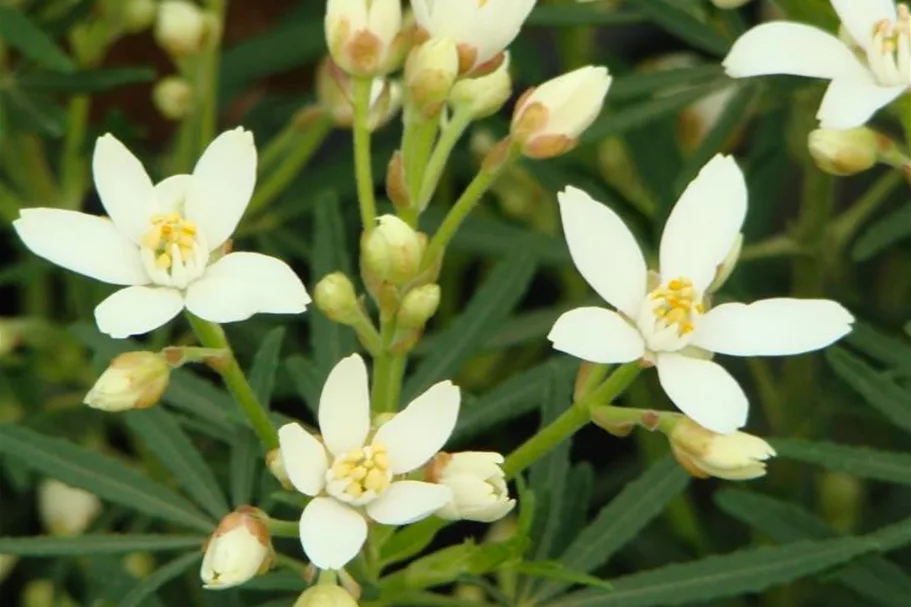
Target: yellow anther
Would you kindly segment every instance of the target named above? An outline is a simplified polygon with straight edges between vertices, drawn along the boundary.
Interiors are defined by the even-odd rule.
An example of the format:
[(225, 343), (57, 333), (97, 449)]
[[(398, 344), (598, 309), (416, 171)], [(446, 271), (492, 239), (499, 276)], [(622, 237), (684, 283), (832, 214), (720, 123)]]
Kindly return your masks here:
[(357, 498), (361, 496), (364, 492), (360, 484), (352, 482), (346, 487), (345, 492), (353, 498)]
[(345, 477), (350, 474), (354, 467), (350, 463), (339, 461), (334, 463), (331, 469), (334, 475), (338, 478)]
[(370, 460), (371, 459), (366, 459), (362, 464), (363, 467), (369, 469), (373, 468), (375, 465), (374, 461)]
[(172, 261), (171, 257), (166, 253), (161, 253), (156, 259), (155, 264), (157, 268), (163, 269), (167, 269), (171, 267)]
[(683, 285), (682, 281), (678, 279), (672, 279), (668, 284), (668, 288), (671, 290), (675, 291), (681, 289)]
[(348, 452), (345, 457), (348, 461), (357, 462), (363, 459), (365, 455), (363, 449), (358, 449)]
[(385, 452), (385, 448), (380, 452), (375, 454), (373, 460), (377, 467), (384, 470), (389, 468), (388, 457)]
[(347, 476), (351, 479), (356, 481), (360, 481), (367, 477), (368, 473), (368, 468), (363, 465), (354, 468)]
[(669, 324), (676, 324), (683, 320), (686, 315), (686, 311), (681, 308), (673, 308), (668, 312), (664, 318), (665, 322)]
[(372, 469), (367, 475), (363, 482), (363, 485), (365, 489), (374, 491), (378, 493), (387, 487), (388, 481), (385, 475), (380, 471), (376, 469)]

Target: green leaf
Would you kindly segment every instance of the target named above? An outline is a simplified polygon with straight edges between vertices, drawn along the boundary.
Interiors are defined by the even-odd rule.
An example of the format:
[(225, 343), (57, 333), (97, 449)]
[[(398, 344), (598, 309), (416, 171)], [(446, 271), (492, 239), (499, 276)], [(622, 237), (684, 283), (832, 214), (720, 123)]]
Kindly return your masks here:
[[(314, 200), (314, 231), (312, 237), (313, 246), (312, 273), (316, 282), (328, 274), (338, 271), (350, 276), (351, 264), (347, 252), (343, 218), (341, 214), (339, 198), (334, 193), (328, 192)], [(323, 379), (326, 377), (334, 364), (355, 350), (356, 345), (351, 328), (332, 321), (319, 310), (315, 308), (308, 313), (312, 333), (313, 357)]]
[(723, 68), (718, 65), (709, 64), (682, 68), (653, 71), (635, 72), (617, 76), (610, 88), (610, 101), (615, 102), (636, 99), (679, 87), (688, 87), (708, 81), (718, 79), (724, 75)]
[(75, 69), (74, 65), (67, 55), (62, 52), (51, 38), (47, 35), (22, 12), (8, 5), (0, 4), (0, 38), (5, 43), (21, 52), (25, 56), (46, 67), (61, 72), (70, 72)]
[(525, 562), (509, 567), (517, 572), (528, 576), (547, 579), (569, 584), (577, 584), (596, 587), (607, 590), (612, 590), (612, 585), (608, 582), (587, 574), (568, 569), (562, 563), (555, 561), (538, 561), (536, 562)]
[(475, 294), (463, 312), (444, 331), (439, 338), (437, 348), (421, 361), (414, 374), (406, 383), (403, 402), (408, 402), (435, 382), (455, 375), (459, 368), (479, 347), (494, 329), (506, 318), (521, 299), (529, 285), (536, 269), (532, 256), (523, 250), (517, 252), (498, 264)]
[(16, 79), (17, 85), (27, 91), (36, 91), (50, 93), (72, 93), (85, 94), (103, 92), (126, 85), (150, 82), (154, 80), (156, 76), (155, 70), (148, 68), (111, 68), (80, 71), (68, 74), (57, 74), (39, 73), (23, 74)]
[(694, 15), (680, 7), (678, 2), (674, 2), (670, 0), (638, 0), (636, 6), (647, 18), (684, 41), (699, 49), (720, 57), (725, 55), (731, 46), (721, 34), (710, 26), (696, 18)]
[(381, 561), (384, 566), (415, 556), (429, 546), (437, 532), (441, 530), (448, 522), (442, 519), (431, 517), (419, 522), (399, 528), (389, 540), (382, 546)]
[(825, 358), (836, 374), (865, 399), (868, 404), (875, 408), (897, 426), (911, 433), (911, 393), (883, 374), (873, 369), (862, 360), (841, 347), (830, 347), (825, 352)]
[(298, 394), (313, 415), (317, 415), (319, 395), (322, 389), (322, 377), (312, 361), (301, 356), (290, 356), (285, 362), (286, 369), (293, 381)]
[(129, 411), (123, 414), (123, 419), (132, 432), (141, 437), (146, 447), (168, 470), (191, 498), (192, 498), (216, 519), (222, 518), (228, 511), (228, 506), (223, 493), (213, 473), (203, 457), (170, 413), (159, 407), (144, 410)]
[(790, 20), (811, 24), (834, 33), (838, 30), (839, 20), (829, 0), (776, 0), (776, 4), (786, 13)]
[(91, 534), (74, 537), (37, 536), (27, 537), (0, 537), (0, 554), (9, 554), (21, 556), (81, 556), (91, 554), (118, 554), (139, 551), (151, 552), (177, 550), (200, 547), (205, 541), (206, 537), (196, 536), (122, 534)]
[(0, 94), (0, 101), (5, 101), (6, 110), (9, 115), (10, 123), (22, 131), (34, 131), (55, 138), (61, 137), (66, 131), (67, 118), (66, 111), (45, 95), (34, 94), (28, 95), (19, 90), (10, 88)]
[(555, 5), (537, 5), (527, 19), (524, 25), (531, 26), (558, 27), (583, 26), (604, 26), (633, 24), (643, 21), (643, 16), (637, 12), (630, 10), (620, 10), (606, 6), (598, 6), (590, 4), (564, 4)]
[(686, 563), (672, 565), (619, 578), (612, 581), (614, 589), (610, 592), (587, 590), (573, 593), (551, 604), (551, 607), (648, 607), (692, 604), (753, 593), (811, 575), (849, 561), (876, 548), (876, 543), (870, 539), (850, 537), (819, 541), (803, 541), (780, 546), (744, 550)]
[(121, 600), (117, 607), (139, 607), (147, 597), (151, 596), (164, 585), (180, 576), (200, 561), (203, 555), (197, 551), (185, 555), (159, 568), (137, 585), (125, 596)]
[(0, 425), (0, 453), (38, 472), (96, 494), (99, 498), (120, 504), (157, 518), (169, 521), (208, 533), (212, 531), (214, 524), (195, 508), (191, 503), (137, 471), (111, 458), (60, 439), (48, 437), (24, 427), (9, 425)]
[[(715, 494), (714, 499), (719, 508), (741, 521), (768, 536), (776, 542), (783, 544), (806, 539), (826, 539), (840, 536), (837, 532), (813, 514), (796, 505), (758, 494), (739, 490), (724, 490)], [(898, 567), (880, 556), (868, 555), (832, 573), (829, 578), (851, 589), (865, 597), (885, 605), (902, 605), (911, 594), (911, 579)]]
[(865, 354), (902, 374), (911, 374), (911, 367), (908, 363), (911, 358), (911, 343), (902, 337), (890, 335), (870, 324), (863, 322), (858, 322), (853, 325), (853, 330), (845, 337), (846, 341)]
[(857, 240), (851, 252), (853, 260), (859, 262), (868, 260), (892, 245), (905, 239), (911, 237), (911, 205), (905, 204), (869, 226), (866, 230)]
[(773, 440), (772, 444), (780, 457), (818, 465), (830, 470), (843, 472), (860, 477), (900, 484), (911, 485), (911, 455), (903, 453), (885, 452), (863, 447), (846, 446), (825, 442), (815, 442), (799, 440)]
[[(680, 467), (672, 457), (668, 456), (629, 484), (606, 506), (602, 509), (594, 521), (584, 529), (559, 559), (569, 569), (584, 572), (590, 572), (602, 566), (621, 548), (632, 539), (650, 522), (663, 511), (669, 502), (686, 488), (690, 478)], [(560, 592), (566, 585), (551, 583), (543, 587), (535, 598), (539, 601), (545, 601)]]
[(249, 382), (254, 393), (262, 406), (269, 409), (275, 382), (275, 378), (280, 360), (281, 349), (285, 334), (285, 327), (276, 327), (269, 332), (263, 340), (258, 350), (254, 356), (249, 375)]

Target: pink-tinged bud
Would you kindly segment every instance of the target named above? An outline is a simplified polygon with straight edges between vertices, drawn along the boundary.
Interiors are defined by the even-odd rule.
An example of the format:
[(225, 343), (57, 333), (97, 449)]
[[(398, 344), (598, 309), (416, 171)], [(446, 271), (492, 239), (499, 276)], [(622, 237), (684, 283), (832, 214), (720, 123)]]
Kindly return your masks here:
[(224, 517), (207, 543), (200, 573), (200, 577), (206, 589), (219, 590), (237, 586), (266, 571), (271, 567), (274, 554), (268, 527), (261, 517), (261, 513), (255, 508), (244, 506)]
[(361, 77), (372, 77), (385, 75), (397, 68), (401, 55), (401, 47), (405, 42), (402, 33), (402, 12), (400, 0), (328, 0), (325, 22), (325, 31), (329, 50), (335, 62), (347, 73)]
[(774, 449), (765, 441), (755, 436), (741, 432), (723, 435), (707, 430), (686, 417), (681, 417), (669, 434), (669, 439), (675, 458), (687, 472), (698, 478), (707, 478), (712, 476), (729, 480), (749, 480), (766, 475), (766, 461), (776, 455)]
[(171, 368), (161, 354), (143, 351), (125, 353), (114, 358), (85, 397), (84, 401), (89, 407), (111, 412), (148, 408), (157, 404), (169, 383)]
[(502, 454), (491, 452), (465, 452), (452, 454), (440, 452), (426, 467), (425, 474), (428, 481), (448, 486), (452, 491), (452, 498), (449, 503), (435, 513), (440, 517), (452, 520), (470, 520), (489, 523), (500, 519), (507, 515), (515, 506), (515, 499), (510, 499), (504, 473), (501, 466), (504, 461)]
[(607, 69), (602, 67), (587, 66), (558, 77), (526, 92), (516, 105), (511, 126), (511, 137), (519, 146), (525, 156), (532, 158), (548, 158), (560, 155), (570, 150), (577, 144), (579, 136), (588, 128), (600, 113), (611, 82)]

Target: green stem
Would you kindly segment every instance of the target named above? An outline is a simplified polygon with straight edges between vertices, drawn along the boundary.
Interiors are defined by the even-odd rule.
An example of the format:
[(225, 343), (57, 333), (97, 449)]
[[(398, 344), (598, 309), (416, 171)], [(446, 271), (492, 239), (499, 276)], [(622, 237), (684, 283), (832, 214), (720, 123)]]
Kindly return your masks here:
[[(250, 425), (267, 451), (278, 447), (278, 439), (277, 432), (270, 419), (265, 409), (259, 402), (233, 354), (225, 362), (224, 367), (219, 370), (225, 384), (236, 402), (246, 417)], [(226, 337), (220, 326), (200, 318), (188, 312), (187, 317), (193, 330), (201, 344), (208, 348), (223, 349), (228, 352), (232, 352)]]
[(474, 115), (470, 107), (463, 106), (456, 109), (446, 126), (442, 131), (425, 168), (416, 202), (412, 198), (412, 204), (419, 210), (424, 210), (435, 192), (444, 169), (455, 146), (473, 120)]
[(83, 158), (83, 146), (84, 146), (90, 107), (90, 97), (81, 95), (71, 99), (68, 108), (67, 130), (63, 146), (60, 171), (61, 172), (60, 185), (62, 198), (61, 206), (66, 209), (78, 210), (81, 206), (86, 187), (86, 164)]
[(884, 203), (895, 188), (905, 179), (901, 171), (889, 171), (881, 177), (848, 209), (835, 219), (830, 229), (834, 248), (838, 250), (844, 247), (864, 224), (869, 217)]
[(214, 39), (206, 50), (202, 62), (202, 67), (199, 73), (201, 79), (198, 83), (201, 105), (198, 137), (198, 149), (200, 153), (205, 149), (214, 138), (217, 125), (217, 93), (220, 56), (220, 32), (224, 29), (226, 0), (208, 0), (207, 5), (217, 24), (218, 35)]
[(358, 197), (363, 227), (367, 231), (373, 228), (376, 217), (376, 204), (374, 192), (374, 182), (372, 173), (371, 142), (369, 119), (371, 80), (367, 78), (355, 78), (353, 84), (353, 101), (354, 115), (353, 134), (356, 178)]
[(750, 245), (745, 245), (742, 250), (738, 260), (741, 262), (780, 256), (797, 255), (803, 253), (800, 245), (788, 236), (782, 235), (778, 235)]
[(398, 400), (401, 389), (402, 378), (405, 362), (405, 356), (388, 351), (394, 339), (396, 330), (396, 323), (394, 318), (381, 320), (381, 350), (374, 362), (371, 402), (376, 413), (395, 412), (398, 408)]
[(383, 351), (383, 342), (380, 334), (369, 317), (359, 308), (357, 316), (351, 324), (364, 346), (373, 357), (378, 357)]
[(294, 149), (286, 153), (285, 157), (269, 176), (257, 191), (250, 203), (249, 210), (256, 210), (264, 207), (287, 188), (290, 183), (294, 180), (316, 151), (323, 143), (330, 132), (333, 124), (332, 120), (327, 116), (323, 116), (306, 130), (295, 143)]
[(618, 428), (631, 425), (640, 426), (650, 431), (658, 430), (668, 435), (682, 417), (680, 414), (670, 412), (608, 405), (596, 405), (591, 408), (591, 416), (596, 419), (598, 425)]
[(269, 517), (266, 520), (267, 525), (271, 536), (276, 537), (290, 537), (297, 538), (300, 536), (299, 521), (288, 521), (276, 519)]
[(520, 446), (507, 457), (503, 467), (506, 478), (512, 478), (527, 468), (587, 424), (591, 419), (592, 412), (597, 405), (601, 405), (614, 400), (625, 390), (640, 373), (642, 368), (638, 362), (631, 362), (618, 367), (602, 385), (583, 398), (575, 402), (559, 417)]

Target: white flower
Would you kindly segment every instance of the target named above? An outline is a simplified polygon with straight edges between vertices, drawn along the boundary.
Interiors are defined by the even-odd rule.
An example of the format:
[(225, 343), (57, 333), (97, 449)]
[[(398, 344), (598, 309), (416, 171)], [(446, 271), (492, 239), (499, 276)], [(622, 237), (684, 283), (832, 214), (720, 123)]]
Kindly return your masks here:
[(830, 0), (848, 33), (861, 49), (863, 56), (859, 58), (848, 44), (831, 34), (808, 25), (786, 22), (773, 22), (760, 25), (748, 31), (736, 41), (723, 63), (729, 75), (736, 78), (772, 74), (787, 74), (832, 80), (817, 114), (823, 128), (846, 129), (863, 125), (879, 109), (888, 104), (911, 87), (911, 19), (906, 5), (895, 5), (892, 0)]
[(440, 453), (431, 466), (431, 476), (435, 482), (448, 486), (452, 491), (452, 500), (436, 513), (439, 517), (454, 520), (470, 520), (489, 523), (500, 519), (507, 515), (515, 506), (515, 500), (509, 498), (504, 472), (500, 466), (505, 461), (501, 454), (493, 452), (462, 452), (451, 454)]
[(535, 0), (411, 0), (417, 24), (432, 37), (449, 37), (455, 40), (459, 49), (461, 74), (467, 74), (477, 70), (483, 71), (486, 66), (495, 67), (501, 53), (518, 35), (522, 25), (535, 5)]
[(22, 240), (33, 253), (65, 268), (110, 284), (127, 285), (96, 306), (95, 317), (100, 331), (117, 338), (149, 332), (173, 319), (184, 307), (205, 320), (222, 323), (244, 320), (256, 313), (302, 313), (311, 299), (299, 279), (283, 261), (256, 253), (229, 253), (212, 262), (230, 237), (245, 210), (254, 189), (256, 173), (256, 151), (251, 133), (239, 128), (222, 134), (209, 145), (190, 175), (175, 175), (154, 186), (142, 165), (119, 140), (108, 134), (98, 139), (94, 152), (93, 170), (96, 187), (109, 219), (72, 211), (48, 208), (24, 209), (13, 225)]
[(329, 374), (320, 397), (318, 416), (322, 442), (294, 423), (283, 426), (279, 431), (281, 453), (289, 478), (297, 490), (315, 498), (305, 507), (300, 522), (300, 536), (304, 551), (313, 564), (322, 569), (339, 569), (357, 555), (367, 536), (367, 517), (385, 525), (403, 525), (428, 517), (451, 499), (451, 490), (445, 486), (412, 480), (395, 480), (396, 476), (408, 473), (421, 467), (437, 453), (451, 434), (458, 415), (460, 396), (458, 388), (448, 381), (438, 383), (419, 396), (403, 410), (372, 432), (367, 372), (363, 359), (355, 354), (340, 361)]
[(328, 0), (325, 18), (325, 30), (328, 48), (335, 62), (348, 73), (363, 76), (374, 76), (386, 74), (394, 69), (399, 59), (399, 36), (402, 25), (402, 12), (400, 0)]
[(37, 500), (38, 512), (43, 525), (51, 534), (61, 536), (71, 536), (81, 534), (91, 523), (101, 511), (101, 502), (96, 496), (82, 489), (73, 487), (55, 479), (48, 479), (39, 483)]
[(775, 456), (776, 452), (764, 439), (742, 432), (738, 432), (722, 435), (705, 429), (686, 418), (682, 418), (674, 427), (669, 437), (674, 455), (680, 464), (693, 475), (700, 478), (712, 476), (729, 480), (749, 480), (766, 475), (766, 461)]
[(674, 404), (697, 423), (715, 432), (730, 433), (746, 424), (749, 401), (735, 379), (705, 355), (705, 351), (738, 356), (795, 355), (825, 347), (849, 332), (854, 318), (839, 304), (830, 300), (767, 299), (750, 304), (726, 303), (706, 311), (704, 296), (738, 237), (747, 208), (747, 191), (742, 172), (731, 157), (719, 155), (713, 158), (687, 187), (668, 218), (659, 248), (659, 275), (656, 281), (650, 280), (645, 260), (631, 232), (614, 212), (573, 187), (558, 195), (562, 221), (572, 259), (580, 273), (602, 298), (616, 308), (617, 312), (597, 307), (578, 308), (561, 315), (548, 336), (556, 349), (595, 363), (622, 363), (643, 359), (657, 366), (659, 381)]
[(588, 128), (601, 112), (612, 79), (605, 67), (586, 66), (560, 76), (527, 91), (515, 105), (510, 131), (511, 136), (521, 147), (524, 155), (534, 158), (548, 158), (564, 153), (576, 145), (579, 136)]
[(207, 543), (200, 571), (200, 577), (206, 590), (222, 590), (240, 585), (267, 569), (272, 563), (272, 546), (268, 528), (251, 507), (242, 507), (223, 518)]

